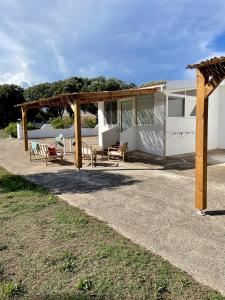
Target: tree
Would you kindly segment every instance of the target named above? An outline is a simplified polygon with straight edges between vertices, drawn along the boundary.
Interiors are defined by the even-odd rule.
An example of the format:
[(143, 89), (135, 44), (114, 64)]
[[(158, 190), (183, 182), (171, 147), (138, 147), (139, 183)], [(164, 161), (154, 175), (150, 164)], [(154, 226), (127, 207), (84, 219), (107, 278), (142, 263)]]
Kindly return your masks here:
[[(33, 86), (29, 88), (25, 89), (24, 94), (26, 101), (32, 101), (57, 95), (66, 93), (83, 92), (109, 91), (132, 88), (136, 85), (132, 83), (126, 83), (120, 80), (113, 78), (107, 79), (102, 76), (91, 79), (87, 78), (76, 77), (72, 77), (64, 80), (60, 80), (55, 82), (49, 83), (44, 83)], [(29, 119), (31, 117), (34, 119), (40, 118), (41, 115), (46, 120), (53, 118), (62, 116), (64, 109), (63, 107), (56, 108), (48, 108), (44, 110), (36, 110), (35, 112), (28, 114)], [(81, 109), (97, 115), (97, 108), (96, 104), (89, 103), (91, 104), (81, 104)], [(73, 113), (69, 106), (66, 109), (69, 113), (71, 117)]]
[(21, 118), (21, 114), (20, 109), (14, 107), (14, 105), (19, 104), (25, 101), (23, 94), (23, 89), (20, 87), (16, 85), (10, 84), (12, 85), (6, 84), (2, 84), (4, 85), (0, 85), (0, 127), (5, 127), (11, 122), (16, 122), (18, 118)]

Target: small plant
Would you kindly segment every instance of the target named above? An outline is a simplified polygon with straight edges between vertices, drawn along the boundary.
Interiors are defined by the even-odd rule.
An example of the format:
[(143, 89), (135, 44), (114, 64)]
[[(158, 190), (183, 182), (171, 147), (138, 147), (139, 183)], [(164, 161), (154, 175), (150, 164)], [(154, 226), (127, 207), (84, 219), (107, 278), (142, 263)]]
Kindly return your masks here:
[(8, 125), (4, 130), (7, 135), (12, 137), (15, 138), (17, 137), (17, 123), (12, 122), (8, 124)]
[(84, 127), (87, 128), (94, 128), (95, 127), (97, 123), (95, 118), (94, 118), (88, 117), (90, 118), (86, 118), (84, 121)]
[(60, 257), (59, 261), (61, 262), (60, 270), (62, 271), (69, 272), (75, 272), (76, 266), (76, 257), (71, 253), (67, 251)]
[(0, 286), (3, 295), (8, 298), (18, 295), (20, 295), (24, 294), (24, 290), (22, 286), (20, 284), (13, 282), (9, 282), (5, 283), (2, 283)]
[(51, 124), (53, 128), (58, 129), (68, 128), (71, 127), (72, 123), (73, 125), (73, 121), (72, 119), (67, 117), (68, 118), (64, 118), (59, 117), (52, 119)]
[(91, 280), (86, 278), (80, 278), (76, 284), (77, 285), (75, 285), (78, 290), (87, 291), (91, 289), (93, 285)]

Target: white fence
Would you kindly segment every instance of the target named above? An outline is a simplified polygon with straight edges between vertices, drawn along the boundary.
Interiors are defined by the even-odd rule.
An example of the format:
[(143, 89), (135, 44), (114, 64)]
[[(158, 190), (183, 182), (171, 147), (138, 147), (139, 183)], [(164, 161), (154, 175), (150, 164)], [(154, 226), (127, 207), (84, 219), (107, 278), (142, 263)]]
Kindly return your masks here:
[[(44, 124), (40, 129), (30, 130), (28, 130), (28, 138), (49, 138), (59, 136), (57, 135), (62, 134), (64, 138), (65, 137), (74, 137), (74, 126), (64, 129), (56, 129), (51, 126), (51, 124)], [(97, 124), (95, 128), (81, 128), (81, 135), (84, 136), (97, 136), (98, 134), (98, 126)], [(23, 133), (21, 124), (17, 124), (17, 137), (18, 139), (22, 139), (23, 137)]]

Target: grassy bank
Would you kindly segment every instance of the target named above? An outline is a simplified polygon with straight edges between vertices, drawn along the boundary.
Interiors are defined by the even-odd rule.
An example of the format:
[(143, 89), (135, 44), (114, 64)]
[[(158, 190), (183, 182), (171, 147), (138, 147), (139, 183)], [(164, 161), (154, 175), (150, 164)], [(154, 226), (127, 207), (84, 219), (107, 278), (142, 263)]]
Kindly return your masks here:
[(189, 276), (161, 258), (134, 244), (111, 229), (106, 224), (88, 216), (79, 210), (66, 204), (37, 186), (30, 183), (17, 176), (12, 175), (0, 168), (0, 300), (14, 297), (24, 299), (194, 299), (225, 299), (218, 293), (197, 283)]

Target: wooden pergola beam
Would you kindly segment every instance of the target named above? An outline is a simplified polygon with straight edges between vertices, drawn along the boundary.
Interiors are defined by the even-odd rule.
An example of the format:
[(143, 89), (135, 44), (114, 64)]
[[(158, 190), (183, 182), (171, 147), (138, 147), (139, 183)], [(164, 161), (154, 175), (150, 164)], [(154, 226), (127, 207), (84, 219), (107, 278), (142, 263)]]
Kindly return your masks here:
[(195, 155), (196, 163), (196, 191), (195, 204), (195, 208), (199, 210), (203, 210), (207, 208), (207, 156), (208, 134), (208, 98), (206, 98), (205, 90), (205, 86), (207, 83), (207, 79), (197, 68), (197, 89), (196, 112), (196, 157)]
[(219, 58), (215, 58), (201, 62), (202, 63), (186, 66), (191, 69), (196, 68), (197, 72), (197, 90), (196, 113), (196, 178), (195, 201), (195, 208), (201, 211), (207, 209), (207, 162), (208, 128), (208, 98), (210, 94), (214, 91), (225, 78), (225, 57), (221, 57)]
[(80, 100), (80, 104), (85, 104), (97, 102), (102, 101), (110, 101), (114, 99), (118, 99), (136, 96), (144, 95), (153, 94), (157, 92), (156, 89), (152, 88), (137, 88), (135, 89), (131, 89), (114, 91), (110, 91), (92, 92), (64, 94), (44, 99), (40, 99), (35, 101), (30, 102), (26, 102), (21, 104), (16, 105), (16, 107), (22, 107), (32, 109), (37, 108), (48, 107), (67, 106), (69, 105), (68, 100), (68, 98), (75, 101), (78, 99)]
[(27, 125), (27, 109), (25, 108), (20, 109), (22, 110), (22, 118), (23, 134), (24, 145), (24, 149), (27, 153), (28, 149), (28, 140)]
[(73, 110), (74, 114), (74, 138), (75, 142), (74, 153), (74, 163), (79, 170), (82, 168), (82, 150), (81, 131), (81, 125), (80, 106), (80, 100), (78, 99), (74, 102), (70, 102), (71, 109)]

